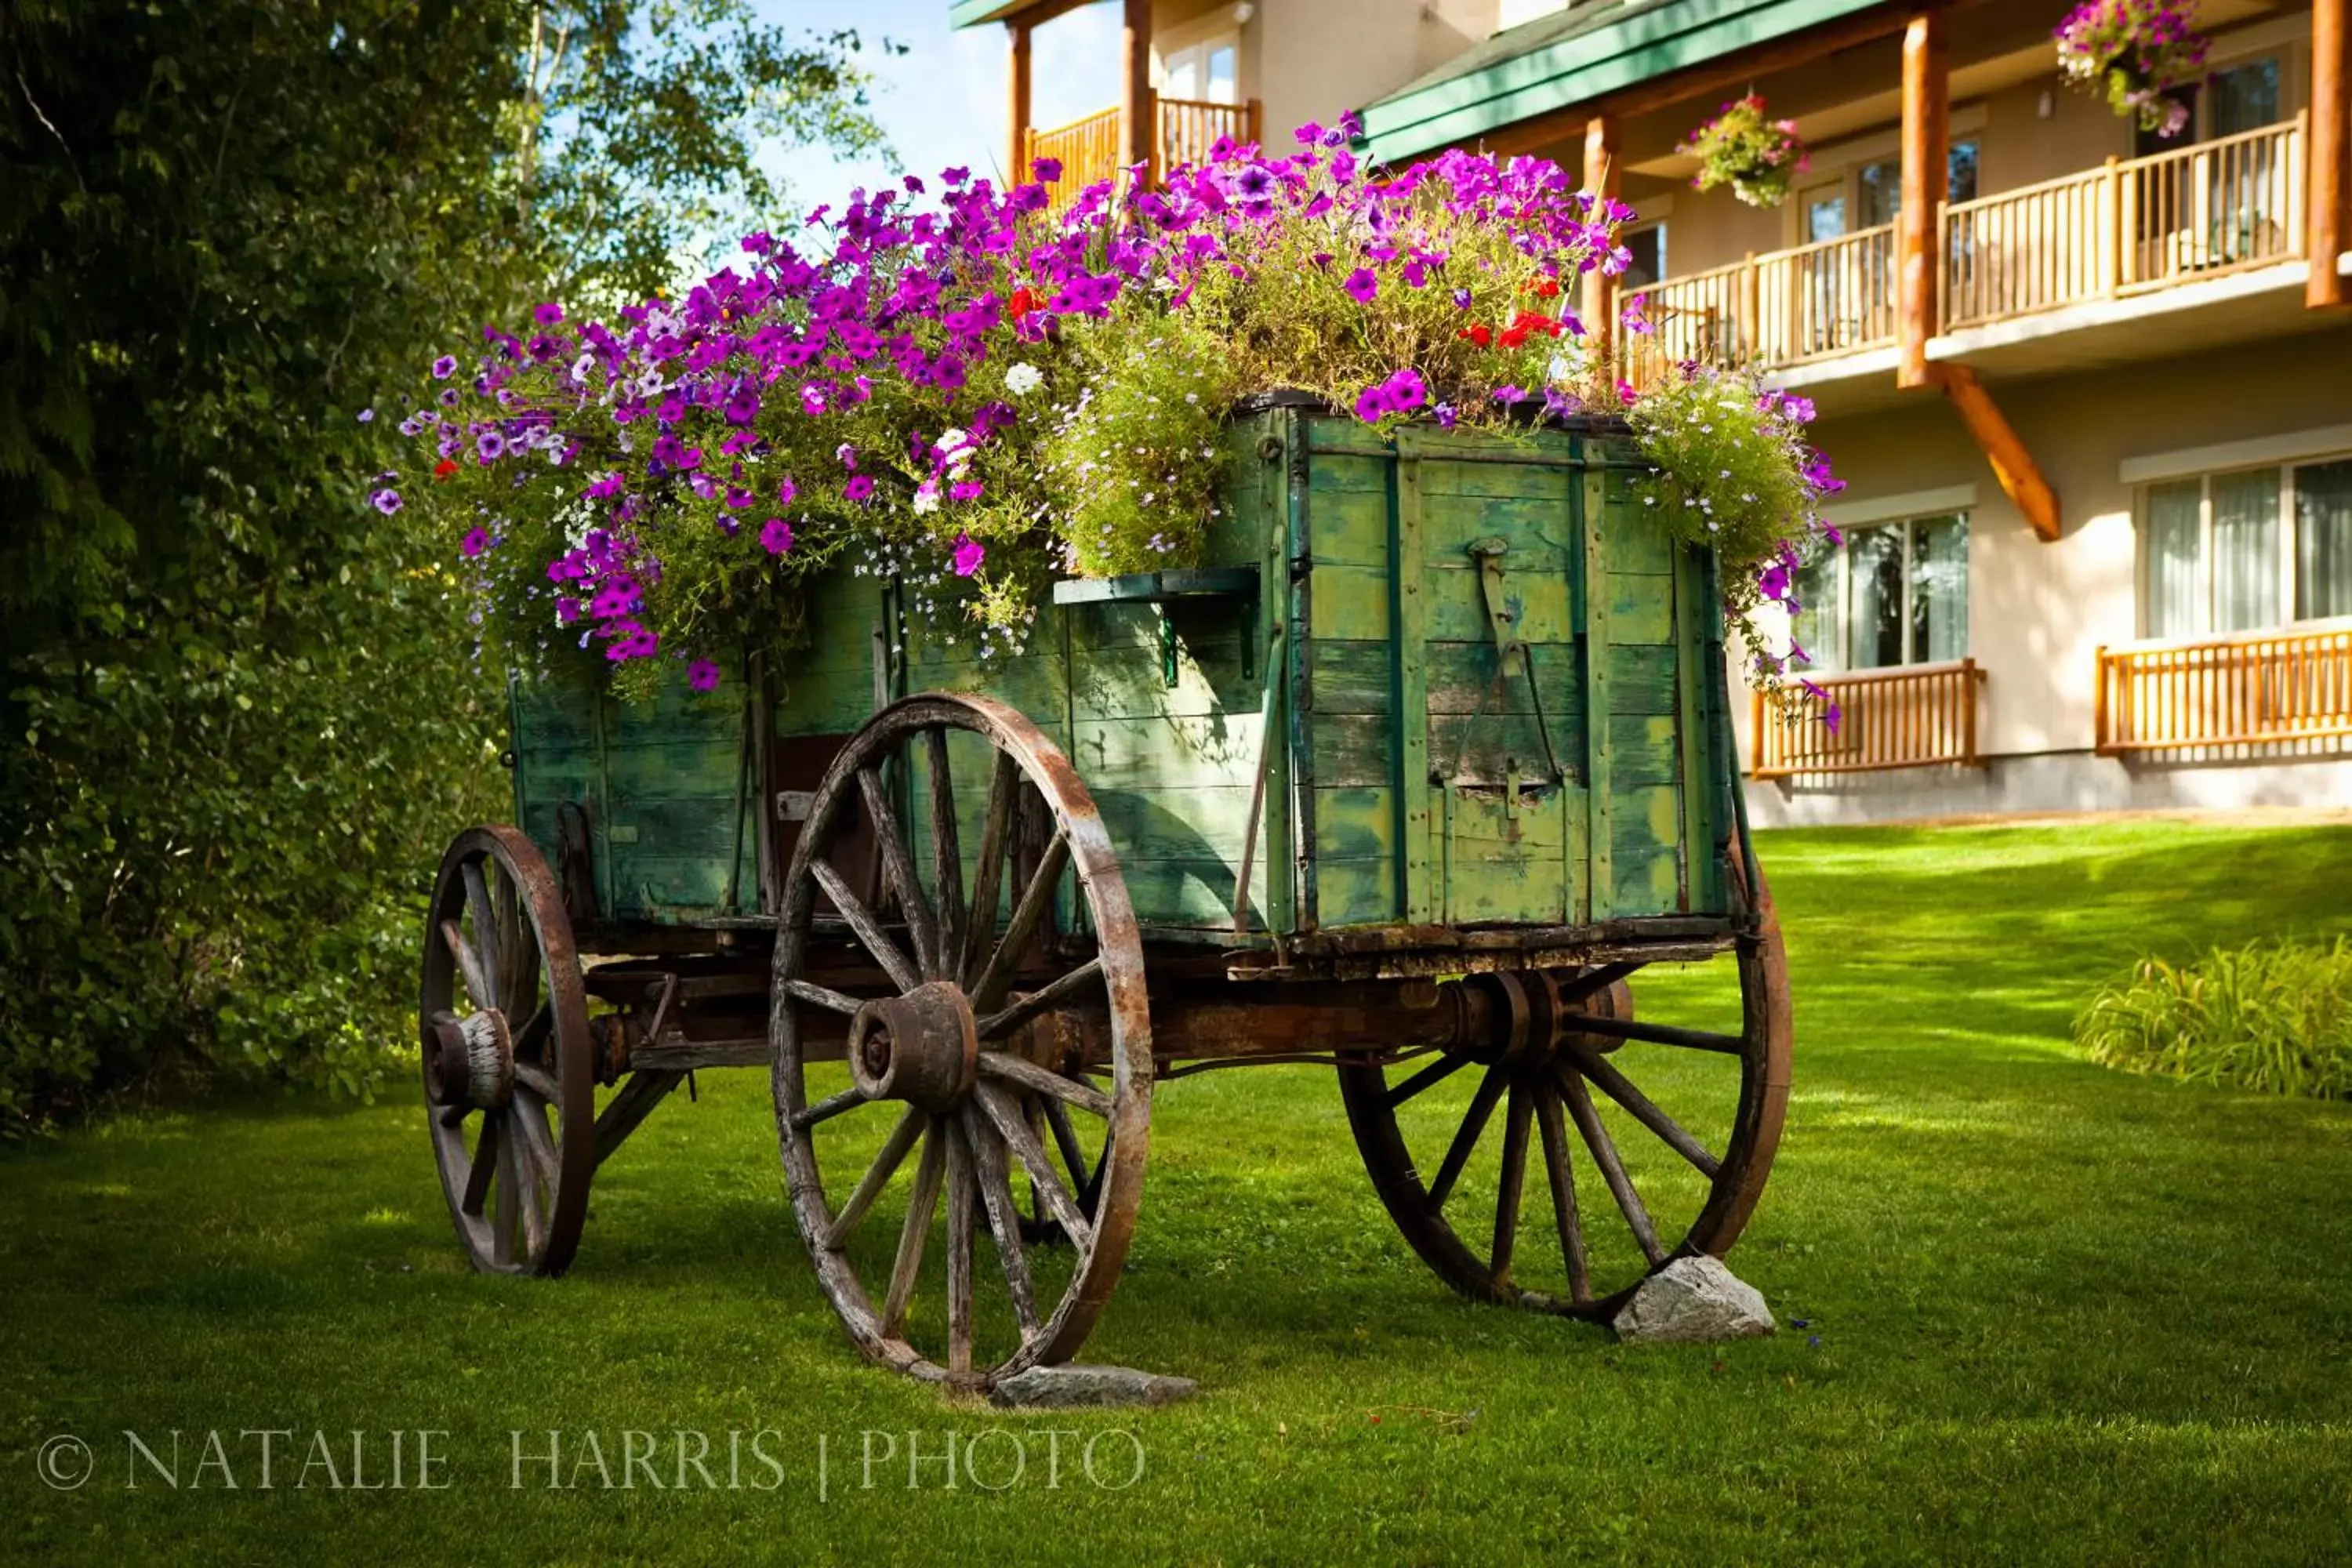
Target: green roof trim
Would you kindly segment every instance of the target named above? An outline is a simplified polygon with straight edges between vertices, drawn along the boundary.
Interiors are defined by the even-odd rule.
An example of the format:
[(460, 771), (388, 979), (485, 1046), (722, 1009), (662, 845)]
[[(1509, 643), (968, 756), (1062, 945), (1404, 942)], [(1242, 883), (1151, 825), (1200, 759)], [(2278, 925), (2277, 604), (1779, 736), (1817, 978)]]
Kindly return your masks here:
[(1001, 19), (1024, 8), (1034, 0), (950, 0), (949, 22), (951, 29), (961, 29)]
[[(1375, 159), (1395, 161), (1486, 134), (1542, 114), (1596, 100), (1633, 86), (1883, 5), (1884, 0), (1630, 0), (1620, 5), (1595, 5), (1590, 16), (1543, 19), (1496, 36), (1485, 49), (1472, 51), (1460, 66), (1441, 71), (1360, 110), (1369, 149)], [(1516, 48), (1511, 35), (1525, 35)]]

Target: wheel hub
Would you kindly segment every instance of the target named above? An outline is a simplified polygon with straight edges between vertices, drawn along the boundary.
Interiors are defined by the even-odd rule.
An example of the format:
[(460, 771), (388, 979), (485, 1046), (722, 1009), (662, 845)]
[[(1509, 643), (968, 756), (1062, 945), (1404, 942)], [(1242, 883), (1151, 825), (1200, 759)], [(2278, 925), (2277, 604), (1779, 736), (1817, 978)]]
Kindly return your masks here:
[(436, 1019), (427, 1039), (427, 1081), (436, 1100), (444, 1104), (467, 1104), (485, 1110), (501, 1109), (510, 1100), (515, 1073), (511, 1035), (502, 1011), (488, 1009), (457, 1018), (445, 1015)]
[(848, 1058), (854, 1081), (867, 1099), (896, 1099), (935, 1110), (948, 1109), (969, 1095), (976, 1080), (979, 1046), (976, 1018), (967, 995), (952, 983), (934, 980), (905, 994), (872, 1000), (862, 1005), (850, 1023)]

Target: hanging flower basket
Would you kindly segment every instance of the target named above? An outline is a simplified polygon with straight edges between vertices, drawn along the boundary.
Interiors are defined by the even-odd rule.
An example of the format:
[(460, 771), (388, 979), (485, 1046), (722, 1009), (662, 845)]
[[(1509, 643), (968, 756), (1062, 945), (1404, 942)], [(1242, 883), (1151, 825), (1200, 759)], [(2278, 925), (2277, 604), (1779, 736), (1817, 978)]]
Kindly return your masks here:
[(2104, 97), (2117, 114), (2136, 119), (2140, 128), (2168, 139), (2188, 124), (2189, 108), (2175, 92), (2200, 74), (2210, 45), (2194, 26), (2194, 0), (2084, 0), (2053, 30), (2061, 70), (2071, 84)]
[(1791, 120), (1770, 120), (1762, 96), (1752, 92), (1722, 107), (1717, 117), (1696, 129), (1676, 151), (1696, 156), (1701, 163), (1692, 184), (1701, 192), (1727, 184), (1739, 200), (1759, 208), (1776, 207), (1787, 199), (1792, 176), (1809, 168), (1809, 152)]

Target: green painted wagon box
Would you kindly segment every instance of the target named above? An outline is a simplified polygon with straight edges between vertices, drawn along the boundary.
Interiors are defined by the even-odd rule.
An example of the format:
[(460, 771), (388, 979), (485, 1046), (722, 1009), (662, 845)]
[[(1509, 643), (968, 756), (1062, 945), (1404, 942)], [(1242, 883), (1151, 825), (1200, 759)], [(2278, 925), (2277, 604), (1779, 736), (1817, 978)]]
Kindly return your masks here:
[[(1229, 478), (1201, 571), (1071, 585), (1039, 615), (1024, 652), (984, 658), (959, 616), (955, 579), (889, 582), (839, 570), (812, 586), (806, 643), (774, 674), (771, 756), (760, 765), (741, 681), (631, 709), (583, 686), (518, 683), (513, 709), (519, 821), (561, 866), (559, 808), (576, 803), (586, 821), (599, 910), (611, 919), (681, 922), (757, 908), (759, 845), (785, 853), (793, 803), (845, 737), (892, 697), (929, 690), (982, 691), (1015, 706), (1062, 744), (1099, 805), (1147, 937), (1247, 946), (1280, 934), (1366, 926), (1581, 925), (1639, 916), (1728, 915), (1734, 785), (1719, 611), (1710, 552), (1675, 543), (1639, 491), (1643, 465), (1620, 425), (1473, 434), (1412, 426), (1386, 437), (1348, 416), (1276, 402), (1231, 422)], [(959, 797), (985, 792), (985, 764), (957, 738), (949, 761)], [(1244, 938), (1235, 934), (1235, 882), (1245, 858), (1251, 867)]]

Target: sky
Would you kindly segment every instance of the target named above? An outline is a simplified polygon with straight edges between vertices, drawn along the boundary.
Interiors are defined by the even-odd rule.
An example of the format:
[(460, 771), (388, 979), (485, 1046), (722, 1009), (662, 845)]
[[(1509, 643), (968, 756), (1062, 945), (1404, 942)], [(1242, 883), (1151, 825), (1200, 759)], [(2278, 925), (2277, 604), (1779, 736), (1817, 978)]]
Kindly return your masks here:
[[(909, 47), (901, 57), (866, 52), (877, 75), (873, 110), (907, 172), (930, 178), (949, 165), (968, 165), (977, 173), (996, 174), (1006, 141), (1008, 43), (1003, 26), (990, 24), (954, 33), (948, 27), (949, 0), (754, 0), (761, 17), (777, 26), (822, 33), (854, 27), (871, 44), (884, 36)], [(1098, 0), (1042, 26), (1033, 36), (1033, 123), (1056, 126), (1116, 102), (1121, 6), (1115, 0)], [(856, 185), (871, 187), (895, 178), (879, 161), (839, 163), (824, 149), (769, 149), (767, 164), (787, 181), (802, 208), (838, 199)]]

